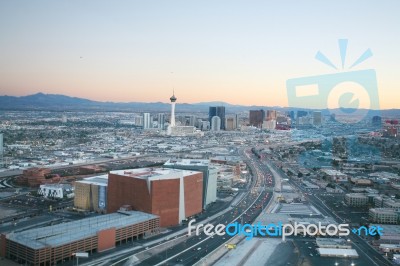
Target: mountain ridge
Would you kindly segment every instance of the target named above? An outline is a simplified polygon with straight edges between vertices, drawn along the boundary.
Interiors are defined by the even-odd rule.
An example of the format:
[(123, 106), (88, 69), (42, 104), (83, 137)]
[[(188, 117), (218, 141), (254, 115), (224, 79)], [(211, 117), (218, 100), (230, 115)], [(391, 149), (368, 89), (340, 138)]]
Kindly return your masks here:
[[(15, 110), (68, 111), (86, 110), (89, 111), (112, 111), (145, 112), (168, 112), (170, 109), (170, 103), (159, 102), (116, 102), (108, 101), (104, 102), (59, 94), (47, 94), (39, 92), (35, 94), (23, 96), (10, 96), (8, 95), (0, 96), (0, 110)], [(207, 102), (187, 103), (177, 103), (177, 112), (208, 112), (208, 106), (226, 106), (227, 113), (238, 112), (260, 109), (272, 109), (280, 111), (305, 110), (304, 108), (285, 107), (273, 106), (274, 107), (251, 105), (251, 106), (232, 104), (220, 101), (211, 101)], [(393, 108), (385, 110), (370, 110), (371, 115), (379, 115), (379, 113), (388, 116), (400, 116), (400, 109)], [(324, 115), (329, 114), (329, 110), (323, 109), (322, 111)]]

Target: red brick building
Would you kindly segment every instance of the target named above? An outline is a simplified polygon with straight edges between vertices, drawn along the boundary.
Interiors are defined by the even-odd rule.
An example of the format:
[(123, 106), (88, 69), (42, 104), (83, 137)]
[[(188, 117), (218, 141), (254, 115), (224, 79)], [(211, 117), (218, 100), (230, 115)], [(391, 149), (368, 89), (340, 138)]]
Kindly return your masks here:
[(16, 178), (16, 183), (19, 185), (27, 186), (32, 187), (38, 187), (42, 184), (53, 183), (59, 182), (60, 181), (60, 177), (56, 174), (51, 174), (51, 169), (47, 168), (40, 168), (34, 167), (36, 168), (31, 168), (24, 170), (22, 175)]
[(109, 173), (107, 197), (107, 212), (110, 213), (119, 210), (121, 206), (130, 205), (135, 210), (153, 214), (160, 216), (160, 226), (165, 227), (179, 224), (181, 221), (202, 211), (203, 174), (201, 172), (173, 169), (162, 169), (143, 168), (130, 170), (113, 171)]

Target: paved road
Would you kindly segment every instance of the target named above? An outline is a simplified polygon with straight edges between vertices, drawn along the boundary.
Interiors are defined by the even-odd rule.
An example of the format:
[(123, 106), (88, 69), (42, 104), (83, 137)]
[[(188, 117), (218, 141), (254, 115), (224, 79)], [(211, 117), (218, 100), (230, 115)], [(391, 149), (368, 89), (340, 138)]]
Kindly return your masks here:
[[(252, 223), (261, 212), (261, 207), (262, 205), (266, 206), (269, 202), (271, 200), (272, 194), (262, 190), (266, 183), (267, 174), (269, 174), (256, 157), (252, 155), (246, 155), (248, 158), (247, 162), (252, 171), (254, 178), (252, 179), (252, 183), (250, 188), (251, 193), (248, 193), (242, 203), (230, 212), (223, 215), (214, 221), (213, 224), (228, 224), (237, 221), (241, 223)], [(166, 265), (171, 264), (192, 265), (206, 256), (211, 251), (230, 241), (231, 237), (227, 235), (223, 236), (224, 237), (218, 236), (208, 237), (203, 233), (197, 237), (190, 237), (183, 245), (179, 245), (169, 250), (167, 256), (172, 256), (171, 259), (165, 259), (164, 254), (161, 254), (157, 257), (153, 257), (147, 260), (140, 262), (140, 265)], [(272, 180), (270, 185), (273, 186)]]
[[(360, 237), (354, 234), (350, 234), (348, 237), (352, 242), (353, 245), (359, 254), (359, 255), (364, 256), (370, 261), (371, 265), (381, 266), (388, 265), (393, 265), (389, 261), (384, 258), (380, 253), (370, 246)], [(306, 197), (308, 201), (318, 209), (323, 215), (333, 217), (336, 221), (340, 223), (344, 223), (344, 220), (335, 213), (333, 213), (331, 209), (324, 204), (315, 194), (308, 193)], [(291, 185), (297, 188), (304, 193), (308, 192), (301, 186), (298, 183), (294, 182), (290, 179), (289, 182)], [(279, 174), (281, 175), (281, 178), (289, 178), (285, 176), (282, 177), (283, 173), (281, 171), (271, 164), (267, 163), (267, 165), (273, 169)]]
[[(232, 206), (232, 210), (209, 222), (215, 225), (220, 224), (228, 224), (237, 221), (241, 223), (250, 223), (254, 221), (257, 216), (261, 213), (261, 206), (266, 206), (272, 198), (272, 193), (264, 190), (265, 184), (273, 187), (274, 183), (270, 174), (264, 166), (251, 154), (247, 154), (247, 162), (252, 171), (256, 176), (251, 179), (251, 183), (250, 190), (246, 192), (242, 200), (236, 205)], [(229, 235), (221, 236), (215, 236), (207, 237), (203, 232), (198, 236), (184, 236), (185, 240), (172, 246), (161, 252), (154, 254), (150, 257), (140, 261), (140, 265), (192, 265), (207, 256), (208, 253), (229, 242), (231, 238)], [(127, 265), (138, 259), (135, 259), (130, 256), (114, 265)]]

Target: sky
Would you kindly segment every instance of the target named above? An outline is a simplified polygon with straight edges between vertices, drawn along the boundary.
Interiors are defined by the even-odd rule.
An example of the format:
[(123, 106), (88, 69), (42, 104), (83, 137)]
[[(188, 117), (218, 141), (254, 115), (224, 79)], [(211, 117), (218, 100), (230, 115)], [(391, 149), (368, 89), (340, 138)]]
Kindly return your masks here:
[[(285, 106), (289, 104), (286, 83), (289, 79), (372, 69), (376, 72), (377, 86), (380, 109), (400, 108), (400, 91), (398, 87), (400, 79), (400, 33), (400, 1), (339, 1), (237, 1), (229, 0), (177, 1), (173, 0), (145, 1), (111, 1), (91, 0), (45, 1), (0, 1), (0, 95), (22, 96), (40, 92), (54, 94), (61, 94), (101, 101), (128, 102), (167, 102), (174, 89), (179, 102), (192, 103), (210, 101), (220, 101), (245, 105)], [(342, 70), (338, 39), (348, 39), (346, 63)], [(373, 56), (350, 70), (349, 66), (367, 49), (371, 49)], [(334, 69), (315, 59), (317, 51), (322, 52), (339, 69)]]

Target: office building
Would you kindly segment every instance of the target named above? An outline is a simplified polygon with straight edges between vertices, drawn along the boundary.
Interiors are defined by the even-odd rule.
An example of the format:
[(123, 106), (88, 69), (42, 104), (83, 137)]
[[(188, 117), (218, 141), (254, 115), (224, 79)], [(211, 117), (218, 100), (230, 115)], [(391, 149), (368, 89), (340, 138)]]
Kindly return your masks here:
[(398, 224), (399, 222), (399, 213), (400, 212), (395, 209), (391, 208), (373, 208), (369, 209), (369, 220), (374, 223), (391, 224)]
[(161, 168), (141, 168), (139, 169), (112, 171), (109, 174), (107, 197), (107, 212), (110, 213), (117, 211), (123, 206), (128, 205), (134, 210), (150, 213), (160, 216), (160, 226), (165, 227), (178, 225), (182, 221), (189, 217), (197, 214), (202, 211), (203, 177), (202, 172), (184, 170)]
[(205, 131), (210, 130), (210, 122), (208, 121), (202, 121), (201, 128), (202, 131)]
[(276, 110), (267, 110), (266, 119), (268, 121), (272, 120), (276, 120), (277, 118), (277, 114)]
[(240, 119), (239, 114), (235, 114), (235, 129), (238, 129), (240, 126)]
[(209, 160), (199, 160), (182, 159), (178, 160), (171, 160), (167, 161), (164, 165), (165, 168), (170, 168), (186, 170), (199, 171), (203, 173), (203, 191), (202, 195), (203, 199), (203, 209), (206, 209), (206, 206), (211, 203), (216, 201), (217, 197), (216, 195), (217, 189), (217, 173), (218, 171), (216, 167), (211, 164)]
[(264, 120), (265, 120), (265, 111), (263, 110), (250, 110), (249, 116), (249, 120), (250, 126), (252, 126), (256, 127), (261, 128)]
[(75, 188), (74, 207), (79, 210), (101, 212), (101, 213), (106, 212), (107, 206), (107, 193), (108, 179), (108, 175), (101, 175), (83, 179), (83, 180), (75, 182)]
[(235, 118), (231, 117), (227, 117), (226, 120), (226, 130), (231, 131), (236, 129), (235, 122)]
[(152, 127), (152, 122), (150, 113), (143, 113), (143, 129), (148, 129)]
[(2, 234), (0, 238), (2, 248), (0, 251), (0, 255), (16, 261), (25, 265), (59, 265), (68, 261), (72, 262), (75, 258), (74, 254), (78, 252), (86, 252), (90, 254), (104, 251), (112, 249), (117, 245), (127, 241), (139, 239), (159, 233), (159, 217), (151, 214), (134, 211), (120, 211), (115, 213), (104, 215), (43, 227), (31, 229), (25, 231)]
[(379, 127), (382, 126), (382, 117), (380, 116), (373, 116), (372, 121), (372, 125), (375, 126)]
[(175, 126), (186, 126), (186, 121), (187, 123), (186, 117), (182, 115), (178, 115), (180, 116), (175, 116)]
[(159, 113), (158, 116), (158, 127), (160, 130), (164, 130), (165, 126), (165, 114), (163, 113)]
[(143, 116), (137, 115), (135, 115), (133, 119), (135, 125), (138, 126), (143, 126)]
[(211, 120), (211, 131), (220, 131), (221, 129), (221, 121), (220, 117), (216, 116), (214, 116)]
[(193, 115), (189, 115), (191, 116), (188, 116), (187, 123), (188, 121), (187, 125), (190, 126), (194, 127), (196, 123), (197, 117)]
[(367, 205), (368, 203), (368, 198), (365, 194), (357, 193), (350, 193), (345, 195), (345, 201), (348, 206), (357, 207), (362, 207)]
[(225, 130), (225, 107), (223, 106), (219, 106), (215, 107), (209, 107), (209, 121), (212, 126), (212, 121), (211, 121), (214, 116), (218, 116), (220, 118), (221, 124), (220, 129)]
[(276, 120), (267, 120), (269, 121), (264, 121), (263, 124), (262, 128), (266, 130), (274, 130), (276, 127)]
[(394, 209), (398, 211), (400, 211), (400, 202), (399, 200), (387, 199), (389, 200), (384, 200), (383, 203), (383, 207), (386, 208), (390, 208)]
[(322, 112), (320, 111), (313, 111), (313, 125), (316, 126), (321, 126), (322, 124)]

